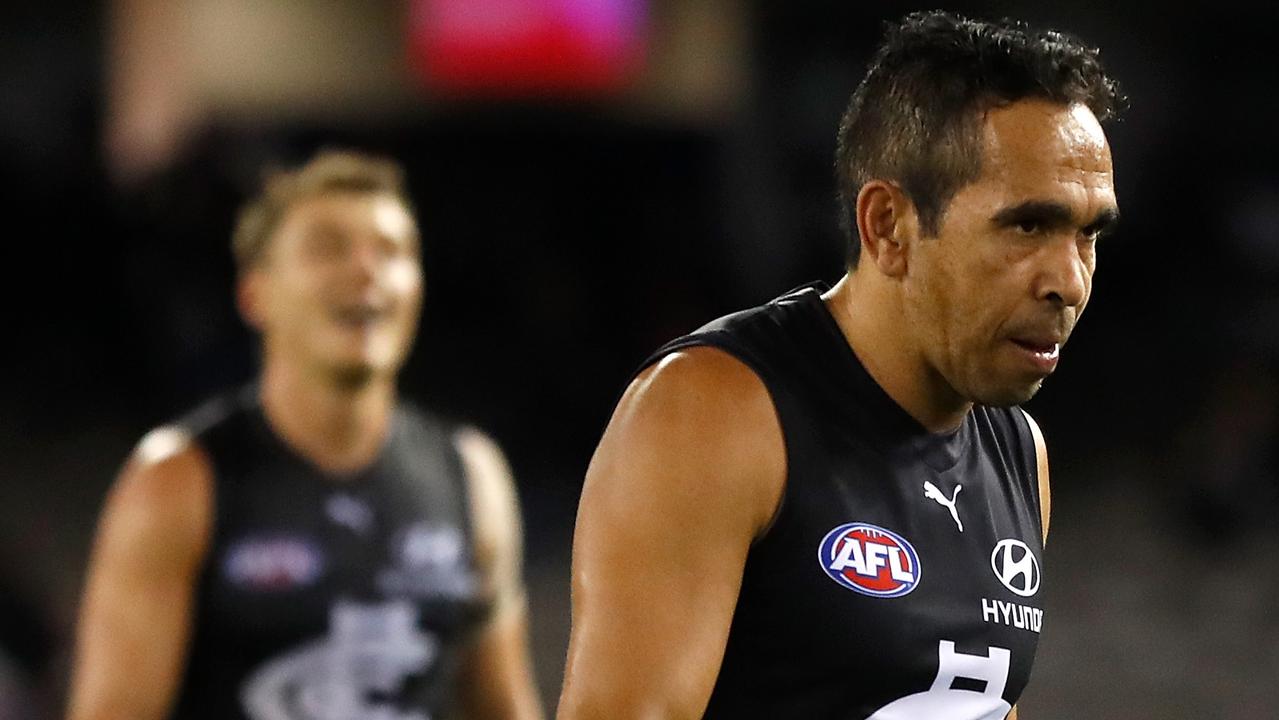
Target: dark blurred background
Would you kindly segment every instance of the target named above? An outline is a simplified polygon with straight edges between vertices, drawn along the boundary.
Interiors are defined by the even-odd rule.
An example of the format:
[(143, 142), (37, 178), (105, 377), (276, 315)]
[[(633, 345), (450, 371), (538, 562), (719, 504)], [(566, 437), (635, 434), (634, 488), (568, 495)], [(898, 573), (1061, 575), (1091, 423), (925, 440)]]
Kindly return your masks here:
[[(589, 455), (629, 374), (650, 350), (716, 316), (843, 271), (831, 169), (837, 121), (885, 22), (919, 6), (846, 0), (399, 0), (119, 0), (101, 3), (49, 0), (0, 8), (0, 207), (8, 226), (3, 244), (4, 369), (0, 382), (0, 697), (27, 693), (25, 718), (55, 717), (61, 705), (78, 595), (96, 516), (111, 479), (141, 433), (254, 372), (254, 342), (233, 308), (229, 234), (236, 207), (255, 191), (263, 168), (300, 162), (321, 146), (352, 146), (391, 155), (405, 163), (424, 226), (428, 297), (420, 341), (402, 382), (408, 397), (489, 430), (509, 452), (524, 503), (537, 670), (548, 708), (558, 693), (568, 629), (568, 559), (576, 501)], [(1272, 45), (1279, 9), (1232, 1), (1147, 8), (1068, 0), (1061, 2), (951, 2), (947, 8), (981, 17), (1012, 16), (1074, 32), (1095, 46), (1131, 96), (1132, 112), (1110, 130), (1124, 224), (1100, 249), (1094, 300), (1057, 373), (1029, 405), (1051, 442), (1055, 490), (1046, 622), (1035, 673), (1022, 704), (1023, 718), (1279, 718), (1279, 534), (1276, 530), (1279, 376), (1279, 96)]]

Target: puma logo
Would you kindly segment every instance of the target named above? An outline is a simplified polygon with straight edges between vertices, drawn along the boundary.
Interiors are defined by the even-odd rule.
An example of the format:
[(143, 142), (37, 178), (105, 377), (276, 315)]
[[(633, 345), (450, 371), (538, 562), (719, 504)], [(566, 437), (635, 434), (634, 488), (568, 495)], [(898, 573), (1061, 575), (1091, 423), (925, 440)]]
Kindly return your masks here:
[(933, 500), (948, 509), (958, 528), (961, 533), (963, 532), (963, 524), (959, 517), (956, 506), (956, 499), (958, 494), (962, 489), (962, 485), (957, 484), (951, 498), (947, 499), (945, 495), (934, 485), (929, 481), (924, 481), (923, 486), (925, 497)]

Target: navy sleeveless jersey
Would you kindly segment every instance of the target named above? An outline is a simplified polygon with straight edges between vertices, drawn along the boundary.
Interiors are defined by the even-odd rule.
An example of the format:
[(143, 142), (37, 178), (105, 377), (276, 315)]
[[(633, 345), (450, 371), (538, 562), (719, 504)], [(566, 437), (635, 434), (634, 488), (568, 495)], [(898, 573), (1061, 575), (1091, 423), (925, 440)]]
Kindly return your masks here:
[(215, 474), (215, 518), (213, 536), (197, 590), (193, 637), (174, 717), (178, 719), (323, 720), (423, 720), (444, 717), (450, 704), (459, 649), (488, 607), (480, 597), (471, 544), (465, 477), (448, 428), (440, 421), (405, 407), (396, 410), (385, 446), (371, 467), (347, 476), (333, 476), (318, 469), (281, 441), (267, 422), (253, 387), (206, 405), (181, 422), (208, 454)]
[(749, 551), (723, 663), (704, 717), (907, 720), (1002, 720), (1027, 684), (1042, 622), (1042, 549), (1035, 449), (1028, 421), (1018, 408), (974, 407), (956, 432), (930, 434), (878, 386), (858, 360), (820, 296), (820, 285), (809, 285), (760, 307), (725, 317), (665, 346), (648, 361), (691, 346), (714, 346), (738, 358), (762, 379), (780, 419), (787, 457), (786, 487), (772, 525)]

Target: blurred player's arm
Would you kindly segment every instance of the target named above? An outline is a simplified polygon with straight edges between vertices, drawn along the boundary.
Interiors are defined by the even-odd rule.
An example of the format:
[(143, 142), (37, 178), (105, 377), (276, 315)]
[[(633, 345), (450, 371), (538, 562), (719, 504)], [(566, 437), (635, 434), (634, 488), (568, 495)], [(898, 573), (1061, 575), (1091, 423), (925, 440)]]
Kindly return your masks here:
[(540, 720), (543, 716), (532, 670), (528, 639), (528, 608), (522, 576), (522, 528), (518, 503), (509, 469), (499, 447), (485, 435), (473, 429), (464, 429), (456, 435), (455, 442), (463, 461), (469, 483), (476, 556), (485, 590), (494, 601), (486, 625), (481, 629), (461, 668), (460, 689), (464, 715), (469, 720)]
[(681, 719), (702, 717), (719, 672), (749, 547), (770, 523), (785, 481), (785, 450), (777, 417), (763, 383), (740, 361), (719, 350), (701, 347), (672, 354), (641, 374), (623, 396), (591, 462), (581, 498), (573, 548), (572, 630), (564, 686), (559, 704), (559, 720)]
[(146, 436), (115, 482), (102, 513), (88, 570), (78, 627), (76, 652), (67, 713), (70, 720), (159, 720), (169, 715), (181, 676), (190, 633), (194, 588), (211, 533), (213, 477), (207, 456), (180, 431), (162, 428)]

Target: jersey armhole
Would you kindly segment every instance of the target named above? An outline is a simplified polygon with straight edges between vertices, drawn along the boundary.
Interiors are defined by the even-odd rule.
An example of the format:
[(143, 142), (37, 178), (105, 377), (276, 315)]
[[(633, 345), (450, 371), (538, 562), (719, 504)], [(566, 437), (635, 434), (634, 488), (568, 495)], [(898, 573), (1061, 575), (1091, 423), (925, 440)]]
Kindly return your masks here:
[(204, 455), (209, 467), (211, 487), (209, 529), (206, 550), (199, 562), (194, 590), (197, 602), (203, 599), (206, 591), (213, 581), (212, 575), (215, 569), (215, 556), (224, 543), (223, 534), (225, 530), (222, 513), (228, 501), (224, 498), (225, 484), (222, 479), (223, 473), (216, 457), (205, 437), (198, 435), (191, 438), (191, 445)]
[(1031, 426), (1032, 420), (1027, 412), (1018, 405), (1015, 409), (1017, 434), (1021, 451), (1022, 468), (1029, 485), (1028, 490), (1034, 502), (1035, 518), (1041, 538), (1043, 537), (1043, 507), (1040, 492), (1039, 463), (1038, 452), (1034, 434)]
[(759, 379), (767, 394), (782, 436), (785, 471), (778, 500), (768, 520), (752, 540), (749, 548), (753, 549), (767, 538), (777, 523), (786, 504), (791, 481), (791, 460), (793, 443), (788, 433), (782, 410), (768, 372), (752, 354), (732, 341), (730, 336), (720, 331), (713, 331), (680, 338), (664, 346), (648, 358), (632, 376), (632, 380), (645, 370), (666, 356), (679, 351), (697, 347), (708, 347), (723, 351), (746, 366)]

